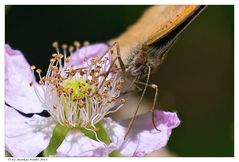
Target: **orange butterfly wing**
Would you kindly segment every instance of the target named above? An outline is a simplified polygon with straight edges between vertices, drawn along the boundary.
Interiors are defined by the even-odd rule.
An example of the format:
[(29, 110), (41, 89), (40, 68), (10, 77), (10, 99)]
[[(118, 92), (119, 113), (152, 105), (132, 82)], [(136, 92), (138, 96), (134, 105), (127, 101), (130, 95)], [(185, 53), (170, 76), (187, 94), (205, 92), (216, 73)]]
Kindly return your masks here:
[(126, 32), (122, 33), (119, 37), (110, 41), (110, 45), (111, 44), (116, 41), (120, 44), (121, 55), (124, 62), (132, 55), (132, 51), (136, 44), (140, 43), (145, 46), (148, 46), (154, 43), (162, 38), (182, 23), (200, 7), (201, 6), (195, 5), (157, 5), (159, 6), (154, 6), (145, 11), (142, 17), (134, 24), (127, 29)]

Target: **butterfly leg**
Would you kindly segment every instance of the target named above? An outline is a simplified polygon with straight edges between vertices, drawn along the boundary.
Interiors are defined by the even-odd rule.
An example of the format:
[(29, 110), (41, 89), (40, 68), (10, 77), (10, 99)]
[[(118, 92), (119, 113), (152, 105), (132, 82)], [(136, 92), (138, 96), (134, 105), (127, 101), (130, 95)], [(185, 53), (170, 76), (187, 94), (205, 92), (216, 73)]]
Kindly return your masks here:
[[(144, 88), (139, 101), (138, 102), (137, 107), (134, 114), (133, 118), (131, 119), (129, 123), (124, 137), (125, 140), (128, 135), (132, 127), (137, 115), (139, 108), (145, 94), (146, 90), (148, 86), (149, 79), (151, 72), (151, 67), (149, 67), (149, 70), (147, 76), (146, 83), (144, 84)], [(135, 83), (139, 82), (137, 80), (136, 79)]]
[(126, 70), (125, 64), (124, 64), (122, 59), (121, 56), (120, 50), (118, 42), (113, 43), (116, 45), (116, 50), (117, 56), (119, 63), (120, 67), (124, 73)]
[(107, 54), (109, 51), (112, 55), (113, 53), (112, 49), (115, 45), (116, 46), (116, 50), (117, 54), (115, 58), (113, 59), (112, 63), (109, 68), (107, 72), (105, 73), (104, 78), (100, 85), (98, 89), (100, 89), (103, 85), (106, 79), (110, 73), (112, 69), (115, 64), (115, 63), (118, 59), (120, 67), (120, 68), (124, 73), (125, 71), (125, 66), (121, 58), (119, 45), (118, 42), (115, 42), (105, 53), (100, 59), (102, 59), (106, 53)]
[(135, 83), (147, 86), (153, 88), (155, 91), (154, 97), (153, 104), (150, 110), (152, 113), (152, 121), (154, 128), (158, 131), (162, 131), (158, 129), (155, 122), (155, 107), (158, 95), (158, 85), (154, 84), (147, 84), (143, 82), (139, 81), (136, 81)]

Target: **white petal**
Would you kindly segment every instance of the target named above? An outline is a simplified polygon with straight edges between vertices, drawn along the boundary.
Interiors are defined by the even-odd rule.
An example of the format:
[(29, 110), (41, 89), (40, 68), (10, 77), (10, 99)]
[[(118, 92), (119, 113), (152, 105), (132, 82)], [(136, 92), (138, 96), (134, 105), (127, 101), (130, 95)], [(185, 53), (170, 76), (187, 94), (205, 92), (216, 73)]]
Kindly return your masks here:
[(97, 56), (100, 57), (107, 51), (108, 47), (106, 44), (100, 43), (99, 44), (95, 44), (85, 47), (80, 48), (79, 50), (72, 54), (70, 61), (67, 65), (70, 66), (68, 65), (73, 65), (78, 68), (83, 66), (87, 66), (85, 65), (83, 65), (84, 59), (86, 56), (87, 60), (88, 60), (93, 57)]
[(157, 116), (156, 121), (157, 128), (162, 131), (158, 131), (153, 127), (151, 117), (151, 113), (148, 113), (138, 116), (129, 134), (124, 141), (124, 134), (125, 136), (127, 126), (129, 122), (128, 120), (122, 121), (118, 123), (114, 122), (109, 118), (106, 119), (104, 125), (108, 132), (113, 143), (115, 143), (122, 154), (128, 156), (143, 156), (161, 148), (166, 145), (171, 134), (173, 128), (176, 128), (180, 123), (176, 113), (164, 112), (160, 111), (156, 111)]
[[(11, 49), (10, 45), (5, 45), (5, 100), (8, 104), (17, 109), (25, 113), (32, 113), (41, 112), (43, 109), (40, 102), (37, 97), (34, 91), (33, 87), (30, 87), (29, 84), (32, 80), (32, 76), (30, 68), (30, 66), (27, 62), (23, 55), (20, 51)], [(37, 86), (40, 93), (42, 94), (41, 88), (37, 85), (35, 86)]]
[(35, 114), (32, 118), (28, 118), (21, 115), (15, 110), (14, 109), (7, 106), (5, 106), (5, 117), (6, 121), (5, 132), (5, 144), (6, 150), (12, 154), (13, 156), (22, 157), (32, 157), (37, 155), (43, 150), (46, 148), (49, 142), (52, 135), (53, 128), (55, 127), (55, 124), (51, 117), (47, 118), (36, 115)]
[(111, 145), (107, 146), (101, 143), (91, 139), (83, 135), (80, 131), (75, 129), (70, 131), (66, 138), (57, 150), (57, 156), (61, 156), (66, 157), (64, 156), (79, 157), (93, 157), (106, 156), (115, 149), (116, 149), (116, 146), (113, 144), (109, 144)]

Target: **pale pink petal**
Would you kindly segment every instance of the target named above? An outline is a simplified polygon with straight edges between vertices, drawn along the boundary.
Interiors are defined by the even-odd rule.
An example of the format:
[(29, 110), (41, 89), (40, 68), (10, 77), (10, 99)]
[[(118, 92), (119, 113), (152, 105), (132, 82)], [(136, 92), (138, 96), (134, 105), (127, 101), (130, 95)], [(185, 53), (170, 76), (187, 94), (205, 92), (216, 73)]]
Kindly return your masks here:
[(106, 52), (108, 48), (109, 47), (105, 44), (101, 43), (97, 44), (94, 44), (89, 46), (83, 47), (78, 50), (74, 53), (72, 55), (70, 61), (67, 65), (70, 66), (68, 65), (81, 66), (85, 66), (83, 65), (84, 59), (85, 57), (87, 61), (88, 60), (93, 57), (97, 56), (99, 57), (103, 56)]
[(173, 128), (176, 128), (180, 123), (176, 113), (166, 112), (160, 111), (156, 111), (156, 117), (157, 115), (156, 122), (157, 128), (161, 130), (160, 132), (153, 127), (151, 117), (151, 113), (147, 113), (138, 117), (135, 121), (133, 127), (125, 141), (124, 138), (125, 132), (129, 121), (121, 121), (117, 123), (108, 118), (105, 121), (105, 126), (110, 135), (112, 142), (116, 144), (121, 153), (126, 156), (144, 156), (150, 153), (163, 147), (167, 144)]
[[(32, 78), (35, 82), (35, 80), (32, 76), (30, 68), (30, 66), (26, 60), (21, 52), (17, 50), (13, 50), (9, 45), (5, 45), (5, 99), (6, 103), (7, 103), (13, 107), (23, 112), (28, 113), (41, 112), (43, 109), (34, 91), (33, 87), (30, 87), (29, 84), (32, 80)], [(40, 93), (42, 92), (39, 86), (36, 84), (37, 88)]]
[(57, 156), (61, 156), (66, 157), (66, 156), (77, 157), (95, 157), (106, 156), (111, 152), (116, 149), (116, 146), (114, 144), (110, 144), (109, 146), (104, 145), (104, 144), (97, 141), (93, 140), (88, 137), (84, 136), (79, 130), (71, 130), (64, 141), (63, 142), (57, 150)]
[(6, 123), (5, 130), (5, 148), (12, 156), (21, 157), (33, 157), (37, 155), (48, 146), (48, 144), (52, 135), (53, 128), (55, 127), (55, 122), (51, 119), (53, 118), (47, 118), (36, 115), (35, 114), (32, 118), (28, 118), (21, 115), (15, 110), (14, 109), (7, 106), (5, 106), (5, 125)]

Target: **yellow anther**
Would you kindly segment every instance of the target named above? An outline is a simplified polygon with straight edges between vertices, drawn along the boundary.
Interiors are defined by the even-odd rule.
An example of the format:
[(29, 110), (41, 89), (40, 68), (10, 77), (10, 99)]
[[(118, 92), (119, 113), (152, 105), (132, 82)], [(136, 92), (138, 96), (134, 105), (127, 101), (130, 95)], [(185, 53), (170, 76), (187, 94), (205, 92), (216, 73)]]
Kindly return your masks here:
[(56, 66), (52, 66), (49, 68), (53, 71), (58, 71), (58, 67)]
[(94, 65), (96, 65), (99, 59), (99, 57), (94, 57), (93, 59), (92, 57), (91, 63)]
[(54, 63), (56, 61), (55, 58), (51, 58), (50, 61), (50, 63)]
[(54, 48), (58, 48), (58, 42), (56, 41), (52, 43), (52, 47)]
[(36, 71), (37, 73), (41, 73), (43, 71), (41, 69), (37, 69)]
[(100, 128), (94, 128), (95, 133), (96, 132), (100, 130)]
[(116, 88), (116, 90), (120, 91), (122, 88), (122, 86), (121, 85), (117, 85)]
[(69, 121), (68, 120), (64, 120), (64, 124), (69, 125)]
[(39, 83), (41, 85), (45, 84), (44, 83), (43, 80), (40, 80)]
[(61, 60), (64, 56), (62, 54), (58, 54), (56, 57), (57, 60)]
[(121, 78), (120, 81), (120, 83), (124, 83), (125, 81), (125, 79)]
[(57, 53), (53, 53), (52, 56), (52, 57), (56, 57), (58, 54)]
[(35, 70), (36, 68), (35, 64), (34, 66), (33, 64), (31, 67), (32, 70)]
[(120, 100), (121, 104), (125, 104), (126, 100), (123, 98)]
[(74, 46), (75, 44), (76, 48), (79, 48), (80, 46), (80, 42), (78, 41), (74, 41)]
[(67, 44), (62, 44), (62, 49), (67, 49)]
[(73, 46), (69, 46), (69, 52), (71, 53), (74, 49), (74, 47)]
[(86, 46), (87, 46), (91, 43), (88, 41), (84, 41), (83, 45)]
[(70, 62), (71, 57), (69, 55), (66, 59), (67, 64), (69, 62)]

